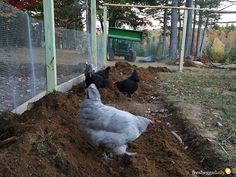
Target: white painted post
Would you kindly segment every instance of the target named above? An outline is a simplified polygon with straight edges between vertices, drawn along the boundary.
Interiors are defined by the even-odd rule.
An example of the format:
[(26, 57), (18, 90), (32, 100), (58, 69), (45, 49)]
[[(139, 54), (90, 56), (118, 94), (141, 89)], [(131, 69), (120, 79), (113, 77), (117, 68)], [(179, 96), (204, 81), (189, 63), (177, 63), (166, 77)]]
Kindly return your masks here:
[(188, 14), (188, 10), (184, 10), (184, 19), (183, 30), (182, 37), (181, 50), (180, 57), (179, 68), (179, 72), (182, 72), (183, 70), (184, 56), (185, 50), (185, 46), (186, 32), (187, 24)]
[(95, 67), (97, 68), (98, 65), (97, 60), (97, 42), (96, 27), (96, 0), (91, 0), (91, 53), (92, 61)]
[(47, 87), (47, 91), (49, 92), (53, 92), (51, 91), (56, 90), (57, 82), (57, 77), (56, 60), (56, 56), (55, 37), (54, 16), (54, 4), (53, 0), (43, 0), (44, 14), (44, 22), (45, 34), (45, 38), (46, 58), (46, 67)]
[(104, 55), (103, 64), (105, 67), (107, 60), (107, 38), (108, 34), (107, 21), (107, 6), (104, 6), (103, 11), (103, 30), (104, 28), (103, 35), (103, 53)]

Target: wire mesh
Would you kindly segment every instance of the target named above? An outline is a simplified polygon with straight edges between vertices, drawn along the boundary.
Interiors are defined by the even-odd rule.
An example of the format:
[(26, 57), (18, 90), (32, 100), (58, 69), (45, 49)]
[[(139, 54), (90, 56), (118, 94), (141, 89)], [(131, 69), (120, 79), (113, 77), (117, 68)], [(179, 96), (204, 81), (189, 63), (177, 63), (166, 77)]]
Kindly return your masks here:
[(43, 38), (42, 23), (36, 21), (32, 19), (25, 13), (5, 4), (1, 4), (0, 7), (0, 63), (0, 111), (5, 110), (11, 110), (15, 108), (36, 95), (37, 94), (46, 89), (45, 62), (45, 55), (43, 45)]
[(82, 74), (83, 74), (86, 61), (91, 63), (90, 44), (89, 42), (90, 36), (88, 33), (81, 31), (74, 30), (70, 29), (60, 28), (56, 28), (56, 45), (57, 67), (57, 78), (58, 84), (61, 84)]
[[(45, 54), (44, 29), (42, 21), (37, 21), (31, 18), (24, 12), (18, 10), (11, 6), (2, 3), (0, 6), (0, 111), (7, 110), (12, 110), (46, 89), (46, 77)], [(57, 80), (58, 85), (83, 74), (86, 62), (92, 63), (91, 58), (91, 35), (86, 32), (71, 29), (61, 28), (56, 28), (55, 31), (57, 65)], [(98, 69), (103, 66), (102, 36), (98, 36)]]
[(103, 35), (97, 35), (97, 64), (98, 68), (102, 68), (105, 64), (104, 57), (105, 54), (104, 53), (103, 47), (106, 47), (104, 46), (103, 45)]

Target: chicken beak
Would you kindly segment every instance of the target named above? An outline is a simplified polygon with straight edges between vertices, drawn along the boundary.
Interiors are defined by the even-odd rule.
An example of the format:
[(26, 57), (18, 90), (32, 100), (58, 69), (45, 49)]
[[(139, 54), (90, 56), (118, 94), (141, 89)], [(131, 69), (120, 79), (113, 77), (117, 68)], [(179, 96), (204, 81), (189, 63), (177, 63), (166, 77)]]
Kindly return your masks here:
[(157, 120), (156, 119), (152, 117), (151, 120), (150, 124), (147, 126), (147, 132), (152, 132), (154, 128), (156, 123), (157, 123)]
[(147, 127), (147, 132), (152, 132), (153, 128), (153, 123), (151, 122)]

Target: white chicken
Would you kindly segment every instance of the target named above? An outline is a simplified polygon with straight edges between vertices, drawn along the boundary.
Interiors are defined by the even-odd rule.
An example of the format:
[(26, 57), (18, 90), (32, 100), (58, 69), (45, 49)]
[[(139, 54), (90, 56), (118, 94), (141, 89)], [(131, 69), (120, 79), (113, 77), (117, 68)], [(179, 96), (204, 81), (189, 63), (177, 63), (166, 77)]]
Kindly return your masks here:
[(109, 149), (113, 151), (117, 155), (123, 155), (125, 154), (129, 156), (133, 156), (137, 153), (126, 152), (127, 144), (130, 143), (136, 139), (152, 125), (152, 121), (149, 119), (140, 116), (136, 116), (128, 112), (120, 110), (110, 106), (104, 105), (101, 101), (101, 97), (95, 85), (96, 84), (91, 84), (86, 90), (86, 97), (80, 109), (80, 121), (88, 135), (92, 143), (93, 143), (97, 146), (104, 147)]

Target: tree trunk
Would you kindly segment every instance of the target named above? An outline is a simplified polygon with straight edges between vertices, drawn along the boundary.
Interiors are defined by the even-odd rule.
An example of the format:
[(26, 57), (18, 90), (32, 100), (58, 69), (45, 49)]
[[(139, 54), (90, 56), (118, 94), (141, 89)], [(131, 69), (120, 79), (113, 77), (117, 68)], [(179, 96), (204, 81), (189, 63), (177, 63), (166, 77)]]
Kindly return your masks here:
[(164, 58), (166, 55), (166, 38), (167, 24), (167, 14), (168, 10), (166, 8), (164, 11), (164, 20), (163, 24), (164, 22), (163, 28), (164, 26), (163, 35), (163, 47), (162, 54)]
[(179, 23), (178, 34), (178, 46), (177, 47), (178, 51), (180, 51), (181, 45), (181, 30), (183, 33), (181, 19), (181, 14), (179, 9), (178, 11), (178, 19)]
[(113, 17), (109, 19), (109, 27), (115, 27), (115, 25), (117, 18)]
[(206, 32), (209, 22), (209, 17), (208, 15), (206, 21), (205, 26), (203, 32), (203, 34), (200, 46), (200, 55), (201, 57), (201, 52), (202, 54), (204, 43), (203, 45), (204, 39), (205, 36), (204, 36)]
[[(177, 59), (177, 49), (178, 41), (178, 37), (177, 33), (178, 33), (177, 25), (178, 21), (178, 13), (177, 9), (172, 9), (171, 18), (171, 27), (170, 44), (170, 59)], [(172, 6), (178, 6), (178, 0), (172, 0)]]
[[(195, 33), (196, 21), (196, 17), (197, 11), (192, 12), (194, 13), (193, 26), (192, 37), (191, 46), (190, 55), (193, 55), (194, 44), (195, 38)], [(196, 2), (195, 4), (195, 9), (196, 7)]]
[[(185, 57), (190, 56), (191, 54), (191, 44), (192, 28), (192, 18), (193, 10), (188, 10), (188, 14), (187, 25), (186, 33), (185, 48)], [(193, 0), (187, 0), (186, 3), (186, 7), (192, 7), (193, 5)]]
[(197, 39), (196, 50), (196, 54), (199, 59), (200, 56), (200, 46), (201, 32), (202, 22), (202, 18), (203, 12), (201, 11), (199, 11), (199, 19), (198, 24)]
[(98, 15), (99, 20), (101, 27), (103, 33), (104, 31), (103, 20), (103, 16), (102, 15)]
[(89, 33), (91, 33), (91, 20), (90, 7), (90, 3), (91, 5), (90, 0), (86, 0), (86, 7), (87, 5), (86, 10), (86, 31)]

